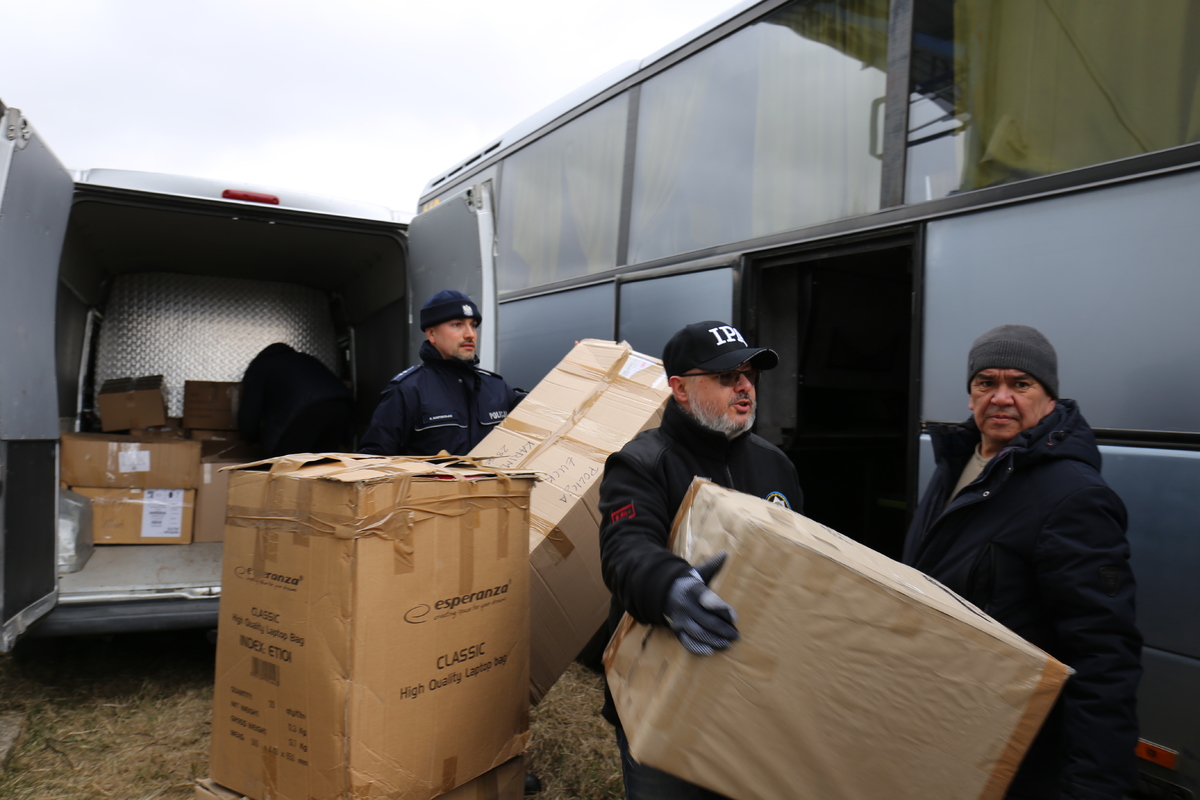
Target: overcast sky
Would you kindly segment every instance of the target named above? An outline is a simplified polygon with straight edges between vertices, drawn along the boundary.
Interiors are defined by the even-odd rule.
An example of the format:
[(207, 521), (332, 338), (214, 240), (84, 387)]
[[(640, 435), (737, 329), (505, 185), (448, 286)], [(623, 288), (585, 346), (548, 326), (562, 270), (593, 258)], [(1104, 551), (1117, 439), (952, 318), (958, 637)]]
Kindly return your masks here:
[(382, 204), (400, 211), (414, 211), (423, 184), (526, 117), (619, 64), (649, 55), (733, 6), (737, 0), (606, 0), (599, 2), (536, 0), (209, 0), (186, 3), (169, 0), (48, 0), (4, 4), (0, 99), (23, 112), (65, 166), (75, 169), (102, 167), (176, 173), (304, 190)]

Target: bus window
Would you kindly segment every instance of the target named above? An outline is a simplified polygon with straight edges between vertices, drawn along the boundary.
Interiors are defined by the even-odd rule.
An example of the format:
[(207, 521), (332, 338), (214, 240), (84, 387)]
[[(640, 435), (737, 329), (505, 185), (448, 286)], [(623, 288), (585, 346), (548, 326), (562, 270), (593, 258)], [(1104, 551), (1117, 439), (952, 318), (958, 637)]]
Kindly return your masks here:
[(1149, 4), (1098, 3), (1093, 0), (1069, 0), (1053, 3), (1000, 3), (989, 0), (917, 0), (910, 102), (907, 201), (918, 202), (954, 193), (1082, 167), (1200, 141), (1200, 95), (1194, 90), (1200, 77), (1200, 18), (1196, 3), (1183, 0)]
[(618, 338), (628, 342), (637, 352), (659, 357), (666, 342), (674, 333), (690, 323), (707, 319), (716, 319), (728, 322), (732, 320), (733, 304), (733, 269), (722, 268), (625, 283), (620, 286)]
[(499, 314), (500, 329), (498, 370), (510, 385), (528, 390), (533, 388), (567, 353), (576, 341), (584, 338), (613, 339), (613, 315), (615, 292), (613, 284), (610, 282), (505, 302), (500, 305)]
[(835, 3), (796, 2), (785, 7), (643, 83), (640, 97), (629, 256), (631, 264), (879, 209), (881, 170), (878, 133), (882, 125), (888, 10), (887, 0), (843, 0)]
[(600, 106), (505, 159), (501, 184), (498, 221), (497, 286), (501, 293), (608, 270), (616, 266), (619, 214), (629, 96), (623, 95)]

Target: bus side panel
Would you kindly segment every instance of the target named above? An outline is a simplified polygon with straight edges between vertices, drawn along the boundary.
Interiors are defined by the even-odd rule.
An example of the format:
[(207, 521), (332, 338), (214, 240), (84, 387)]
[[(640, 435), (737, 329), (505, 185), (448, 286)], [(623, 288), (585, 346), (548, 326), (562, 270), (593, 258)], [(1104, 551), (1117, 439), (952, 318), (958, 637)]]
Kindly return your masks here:
[(1200, 171), (1189, 171), (930, 222), (927, 231), (922, 419), (954, 422), (967, 418), (966, 357), (973, 339), (998, 323), (1025, 323), (1041, 329), (1057, 349), (1062, 396), (1077, 399), (1088, 422), (1095, 428), (1197, 432), (1200, 422), (1193, 399), (1200, 394), (1200, 371), (1190, 367), (1200, 361), (1200, 317), (1194, 312), (1195, 298), (1200, 297), (1200, 272), (1195, 265), (1200, 239), (1195, 210), (1200, 204)]

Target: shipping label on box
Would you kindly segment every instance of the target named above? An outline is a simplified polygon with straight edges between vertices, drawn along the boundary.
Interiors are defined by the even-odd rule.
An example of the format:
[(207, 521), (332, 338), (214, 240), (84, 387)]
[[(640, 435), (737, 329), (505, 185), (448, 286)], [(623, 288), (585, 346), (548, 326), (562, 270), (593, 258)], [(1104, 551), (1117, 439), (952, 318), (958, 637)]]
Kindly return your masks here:
[(92, 504), (93, 538), (95, 544), (186, 544), (192, 541), (193, 516), (195, 501), (195, 489), (126, 489), (79, 487), (72, 486), (71, 490), (90, 499)]
[(529, 570), (525, 545), (533, 474), (398, 458), (290, 456), (230, 470), (217, 658), (211, 775), (219, 784), (257, 799), (312, 800), (375, 796), (423, 800), (451, 791), (523, 753), (528, 741)]
[(186, 380), (184, 388), (184, 406), (183, 427), (190, 429), (223, 430), (237, 430), (237, 414), (240, 396), (240, 382), (203, 381)]
[(533, 574), (531, 592), (531, 699), (538, 702), (606, 621), (611, 596), (600, 574), (598, 527), (598, 487), (606, 458), (641, 431), (658, 425), (670, 389), (660, 361), (634, 352), (628, 344), (583, 339), (470, 454), (492, 466), (534, 469), (544, 479), (532, 490), (529, 556)]
[(61, 436), (60, 465), (61, 479), (66, 485), (117, 488), (173, 488), (196, 489), (199, 479), (200, 443), (187, 440), (159, 439), (140, 440), (135, 437), (105, 434), (65, 433)]
[(697, 479), (677, 516), (673, 531), (673, 550), (695, 565), (722, 550), (730, 554), (710, 587), (736, 610), (740, 637), (729, 649), (706, 658), (688, 654), (669, 629), (636, 624), (627, 614), (604, 654), (608, 680), (634, 759), (734, 798), (772, 800), (781, 797), (955, 799), (1001, 797), (1071, 670), (926, 576), (780, 506)]
[(121, 378), (105, 381), (96, 397), (102, 431), (116, 431), (167, 425), (165, 388), (162, 375), (136, 378)]

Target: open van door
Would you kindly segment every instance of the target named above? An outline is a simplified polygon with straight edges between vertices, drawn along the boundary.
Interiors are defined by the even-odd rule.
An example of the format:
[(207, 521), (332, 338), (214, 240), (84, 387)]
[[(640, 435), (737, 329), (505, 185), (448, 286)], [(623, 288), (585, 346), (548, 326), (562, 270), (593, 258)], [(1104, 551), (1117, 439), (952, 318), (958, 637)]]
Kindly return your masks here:
[(73, 194), (73, 179), (39, 138), (19, 110), (0, 104), (0, 360), (0, 653), (11, 649), (18, 635), (53, 607), (57, 598), (56, 533), (58, 513), (58, 450), (59, 422), (55, 367), (55, 325), (58, 266)]
[[(491, 181), (485, 181), (462, 191), (413, 218), (409, 226), (409, 277), (411, 321), (415, 326), (422, 303), (435, 292), (445, 289), (454, 289), (465, 293), (473, 299), (482, 312), (480, 366), (493, 372), (496, 368), (498, 306), (496, 298), (494, 260), (494, 222)], [(420, 364), (419, 348), (425, 337), (414, 335), (410, 340), (409, 364)]]

